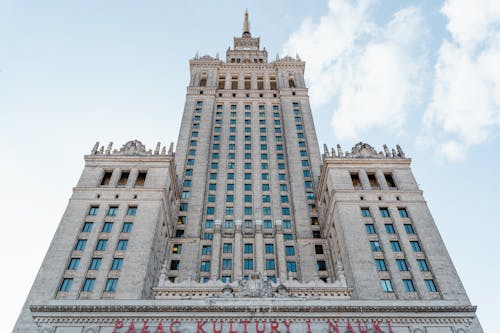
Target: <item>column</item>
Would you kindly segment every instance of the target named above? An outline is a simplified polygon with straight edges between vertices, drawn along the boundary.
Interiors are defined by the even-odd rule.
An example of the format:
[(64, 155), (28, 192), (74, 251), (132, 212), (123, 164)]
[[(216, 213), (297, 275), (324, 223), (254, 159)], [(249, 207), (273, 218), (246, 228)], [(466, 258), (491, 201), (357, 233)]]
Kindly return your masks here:
[(276, 249), (278, 268), (278, 274), (280, 282), (285, 282), (287, 279), (286, 255), (285, 250), (283, 231), (282, 224), (282, 220), (275, 220), (276, 232)]
[(130, 188), (134, 187), (135, 184), (137, 179), (138, 173), (139, 172), (137, 168), (132, 168), (130, 171), (128, 180), (127, 185), (126, 187)]
[(215, 222), (213, 239), (212, 246), (212, 254), (210, 268), (210, 280), (216, 281), (219, 277), (220, 256), (221, 246), (221, 228), (222, 220), (216, 220)]
[(270, 73), (266, 72), (264, 74), (263, 80), (264, 80), (263, 84), (264, 90), (270, 90), (270, 87), (269, 74)]
[(234, 281), (241, 281), (242, 279), (242, 251), (243, 253), (242, 244), (242, 220), (236, 220), (235, 223), (235, 227), (234, 250)]
[(256, 271), (259, 272), (263, 273), (264, 271), (264, 259), (263, 254), (264, 250), (263, 248), (264, 246), (262, 228), (262, 220), (256, 220), (255, 223), (255, 229), (256, 227), (255, 236), (255, 251), (256, 267)]
[(232, 74), (230, 73), (224, 73), (225, 77), (225, 90), (229, 90), (231, 89), (232, 81)]
[(257, 73), (253, 72), (251, 75), (251, 90), (257, 90)]

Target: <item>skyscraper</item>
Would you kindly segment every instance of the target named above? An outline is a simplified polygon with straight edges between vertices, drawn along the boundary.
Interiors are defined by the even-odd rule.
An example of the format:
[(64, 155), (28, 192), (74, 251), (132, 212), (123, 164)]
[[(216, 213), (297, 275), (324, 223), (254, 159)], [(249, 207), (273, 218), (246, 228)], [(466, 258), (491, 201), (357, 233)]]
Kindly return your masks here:
[(304, 78), (305, 63), (297, 57), (282, 57), (270, 62), (266, 50), (260, 48), (260, 39), (251, 35), (248, 13), (245, 13), (242, 36), (234, 38), (234, 47), (227, 50), (225, 61), (211, 56), (197, 56), (190, 61), (190, 81), (176, 149), (157, 146), (150, 151), (138, 140), (128, 142), (119, 149), (97, 143), (85, 160), (85, 167), (16, 325), (14, 332), (323, 332), (482, 332), (477, 319), (410, 168), (410, 161), (399, 146), (379, 152), (366, 143), (359, 143), (346, 153), (338, 146), (320, 153)]

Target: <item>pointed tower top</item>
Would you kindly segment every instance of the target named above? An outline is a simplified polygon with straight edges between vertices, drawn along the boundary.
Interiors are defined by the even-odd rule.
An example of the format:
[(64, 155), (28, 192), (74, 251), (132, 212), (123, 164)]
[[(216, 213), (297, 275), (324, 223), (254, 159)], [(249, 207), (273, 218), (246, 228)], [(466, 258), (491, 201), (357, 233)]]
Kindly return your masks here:
[(246, 8), (245, 12), (243, 28), (243, 32), (242, 37), (251, 37), (250, 31), (250, 27), (248, 15), (248, 11)]

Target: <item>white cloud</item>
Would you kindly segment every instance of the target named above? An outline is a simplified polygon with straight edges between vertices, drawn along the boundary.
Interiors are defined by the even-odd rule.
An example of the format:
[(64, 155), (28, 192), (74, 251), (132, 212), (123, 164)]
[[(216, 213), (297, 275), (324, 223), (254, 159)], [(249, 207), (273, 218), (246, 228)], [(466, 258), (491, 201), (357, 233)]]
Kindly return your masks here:
[(285, 45), (285, 52), (292, 54), (299, 53), (307, 62), (308, 67), (306, 73), (310, 88), (311, 102), (314, 108), (331, 103), (336, 106), (332, 119), (332, 125), (336, 136), (341, 139), (357, 139), (362, 132), (377, 127), (397, 133), (401, 130), (410, 105), (416, 102), (420, 90), (419, 73), (423, 63), (422, 42), (425, 32), (419, 10), (413, 7), (406, 8), (394, 14), (391, 21), (385, 26), (377, 25), (370, 16), (369, 10), (374, 1), (362, 0), (355, 2), (343, 0), (329, 0), (329, 13), (316, 24), (306, 19), (299, 30), (292, 34)]
[(463, 159), (468, 148), (481, 143), (489, 139), (500, 125), (500, 2), (496, 0), (448, 0), (442, 8), (443, 14), (447, 16), (448, 20), (447, 28), (452, 36), (451, 40), (444, 40), (439, 50), (436, 66), (436, 74), (432, 99), (423, 119), (425, 127), (425, 136), (431, 135), (431, 140), (445, 143), (438, 143), (437, 152), (450, 160)]

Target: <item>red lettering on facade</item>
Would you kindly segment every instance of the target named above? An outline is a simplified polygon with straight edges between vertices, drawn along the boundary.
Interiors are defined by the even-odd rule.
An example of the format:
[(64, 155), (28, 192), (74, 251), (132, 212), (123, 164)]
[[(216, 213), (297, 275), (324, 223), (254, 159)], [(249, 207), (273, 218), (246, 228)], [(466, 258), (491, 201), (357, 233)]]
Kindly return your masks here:
[[(163, 327), (162, 321), (160, 320), (156, 329), (154, 332), (155, 333), (165, 333)], [(172, 331), (171, 329), (171, 333), (174, 333), (176, 332), (172, 332)]]
[(264, 333), (266, 328), (266, 322), (263, 322), (263, 327), (261, 330), (259, 327), (259, 321), (257, 321), (255, 322), (256, 326), (256, 332), (259, 333)]
[(290, 326), (292, 322), (291, 321), (287, 322), (284, 320), (282, 322), (286, 328), (287, 329), (286, 333), (290, 333)]
[(136, 333), (135, 325), (134, 324), (134, 320), (132, 320), (132, 321), (126, 332), (127, 333)]
[(366, 323), (363, 323), (364, 328), (363, 326), (362, 328), (361, 321), (358, 320), (357, 322), (358, 328), (360, 333), (368, 333), (368, 328)]
[(232, 320), (228, 323), (230, 324), (229, 327), (229, 333), (239, 333), (233, 329), (233, 322)]
[(350, 322), (350, 319), (349, 321), (348, 319), (346, 328), (345, 333), (356, 333)]
[(178, 320), (173, 320), (175, 321), (172, 321), (169, 327), (170, 331), (170, 333), (179, 333), (181, 332), (177, 330), (173, 330), (175, 329), (174, 325), (179, 325), (182, 323)]
[(275, 332), (280, 333), (279, 329), (278, 331), (279, 326), (279, 322), (275, 321), (271, 321), (270, 324), (271, 333)]
[(373, 333), (385, 333), (380, 327), (380, 322), (372, 320), (374, 321), (372, 321), (373, 329)]
[(247, 324), (248, 324), (251, 322), (247, 320), (243, 320), (239, 322), (241, 323), (239, 324), (243, 324), (243, 333), (248, 333), (247, 330)]
[(338, 321), (335, 321), (333, 324), (329, 319), (327, 323), (330, 330), (330, 332), (334, 332), (333, 331), (337, 333), (341, 333), (340, 332), (338, 324)]
[(115, 325), (112, 333), (117, 333), (117, 329), (120, 329), (124, 327), (123, 321), (118, 319), (115, 321)]
[(388, 319), (387, 321), (387, 325), (389, 329), (389, 333), (393, 333), (393, 332), (390, 321)]
[(197, 321), (197, 333), (207, 333), (203, 328), (203, 327), (206, 323), (206, 321)]
[(222, 333), (223, 327), (223, 322), (221, 319), (220, 324), (220, 329), (217, 329), (216, 326), (217, 322), (215, 321), (213, 321), (213, 332), (216, 333)]
[(143, 320), (143, 326), (141, 330), (141, 333), (149, 333), (151, 332), (147, 329), (149, 328), (147, 324), (148, 320)]

